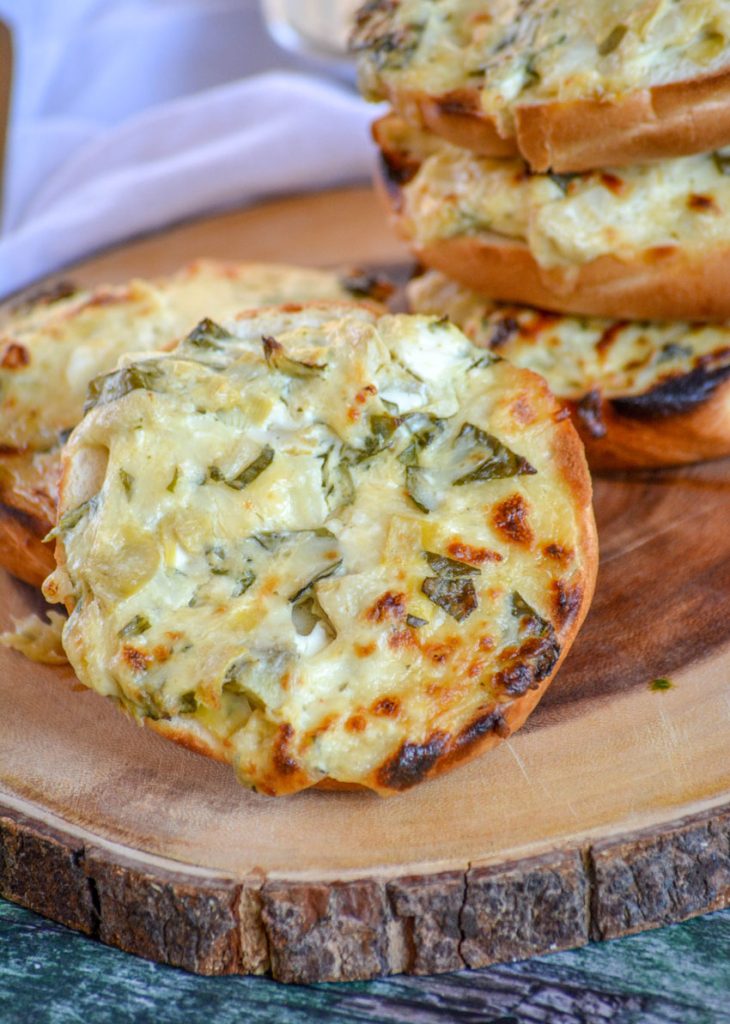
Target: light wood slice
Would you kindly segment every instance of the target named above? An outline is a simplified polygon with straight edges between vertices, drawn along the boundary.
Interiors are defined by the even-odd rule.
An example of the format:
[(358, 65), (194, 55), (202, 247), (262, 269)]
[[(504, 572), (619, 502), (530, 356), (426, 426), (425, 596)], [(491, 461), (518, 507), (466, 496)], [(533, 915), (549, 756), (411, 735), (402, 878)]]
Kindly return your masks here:
[[(14, 653), (0, 650), (0, 894), (123, 949), (202, 973), (271, 972), (285, 981), (343, 980), (399, 972), (426, 973), (478, 966), (639, 931), (730, 903), (730, 528), (730, 462), (596, 482), (602, 561), (595, 605), (563, 669), (525, 730), (484, 758), (388, 802), (368, 794), (311, 792), (275, 801), (243, 791), (226, 768), (187, 752), (132, 724), (100, 697), (77, 686), (70, 672), (34, 666)], [(390, 238), (369, 190), (351, 190), (276, 203), (191, 224), (100, 256), (70, 272), (82, 284), (164, 272), (195, 256), (335, 263), (403, 264), (403, 250)], [(39, 599), (28, 587), (0, 577), (2, 618), (36, 607)], [(668, 676), (672, 688), (653, 691), (650, 682)]]

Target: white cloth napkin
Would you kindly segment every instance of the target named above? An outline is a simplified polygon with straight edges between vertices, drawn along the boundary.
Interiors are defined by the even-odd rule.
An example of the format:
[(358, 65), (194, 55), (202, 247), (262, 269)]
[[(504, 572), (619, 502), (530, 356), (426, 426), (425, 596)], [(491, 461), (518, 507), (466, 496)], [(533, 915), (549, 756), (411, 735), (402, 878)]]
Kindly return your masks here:
[[(226, 38), (246, 14), (248, 35), (239, 40), (242, 70), (271, 63), (277, 53), (266, 39), (251, 0), (66, 0), (61, 8), (75, 7), (77, 20), (42, 19), (45, 8), (60, 10), (54, 0), (36, 0), (27, 7), (0, 0), (0, 15), (27, 14), (14, 23), (18, 61), (11, 139), (8, 201), (0, 243), (0, 297), (99, 248), (188, 217), (241, 205), (282, 193), (328, 187), (367, 178), (373, 158), (368, 128), (374, 110), (343, 87), (290, 71), (275, 71), (227, 82), (237, 62)], [(86, 53), (83, 75), (74, 64), (74, 54)], [(115, 75), (103, 59), (104, 53), (118, 62)], [(220, 42), (220, 66), (209, 66)], [(91, 55), (85, 51), (92, 41), (99, 51)], [(195, 57), (207, 60), (202, 72)], [(31, 13), (37, 16), (33, 35)], [(133, 25), (140, 39), (135, 47)]]

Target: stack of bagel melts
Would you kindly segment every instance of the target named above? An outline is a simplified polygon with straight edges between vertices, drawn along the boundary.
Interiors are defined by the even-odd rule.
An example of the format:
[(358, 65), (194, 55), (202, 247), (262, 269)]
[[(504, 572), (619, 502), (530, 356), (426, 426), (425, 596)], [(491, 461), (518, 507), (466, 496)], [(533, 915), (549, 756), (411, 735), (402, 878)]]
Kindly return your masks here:
[(518, 364), (541, 373), (573, 416), (594, 470), (672, 466), (730, 455), (730, 4), (724, 0), (593, 0), (577, 5), (559, 0), (372, 0), (357, 11), (353, 40), (363, 95), (393, 107), (373, 128), (380, 155), (378, 182), (394, 225), (426, 272), (408, 286), (411, 311), (448, 316), (476, 341)]

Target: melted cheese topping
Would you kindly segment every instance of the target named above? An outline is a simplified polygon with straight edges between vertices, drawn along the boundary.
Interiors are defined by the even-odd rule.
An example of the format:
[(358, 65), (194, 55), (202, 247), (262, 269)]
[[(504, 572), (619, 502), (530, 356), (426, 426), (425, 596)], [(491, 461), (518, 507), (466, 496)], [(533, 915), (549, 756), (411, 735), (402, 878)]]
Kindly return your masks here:
[(20, 620), (13, 618), (14, 629), (0, 634), (0, 645), (17, 651), (36, 663), (55, 665), (63, 665), (69, 663), (62, 645), (62, 632), (66, 617), (57, 612), (51, 610), (47, 612), (48, 623), (37, 615), (31, 614)]
[(136, 280), (124, 285), (98, 287), (24, 312), (0, 326), (0, 446), (43, 452), (57, 446), (59, 435), (73, 427), (81, 417), (89, 380), (113, 368), (123, 353), (152, 351), (185, 335), (203, 316), (225, 318), (244, 308), (325, 299), (345, 299), (352, 297), (345, 284), (336, 275), (316, 270), (261, 264), (230, 264), (199, 260), (171, 277), (153, 282)]
[(558, 397), (577, 400), (598, 388), (608, 399), (641, 394), (701, 367), (708, 372), (730, 365), (730, 328), (727, 324), (656, 323), (623, 321), (562, 315), (491, 302), (453, 282), (438, 272), (430, 272), (408, 285), (409, 306), (416, 313), (446, 315), (476, 343), (492, 349), (516, 365), (542, 374)]
[[(607, 254), (629, 261), (650, 250), (667, 246), (706, 250), (714, 244), (730, 242), (730, 151), (675, 159), (617, 169), (570, 175), (530, 174), (520, 159), (501, 160), (482, 158), (444, 143), (436, 152), (426, 156), (416, 174), (403, 188), (402, 222), (409, 235), (421, 246), (449, 237), (489, 233), (526, 243), (540, 265), (547, 268), (583, 264)], [(420, 133), (411, 131), (407, 151), (409, 161), (418, 149)], [(432, 137), (425, 144), (433, 150)]]
[(588, 0), (579, 4), (564, 0), (501, 0), (487, 4), (473, 0), (383, 0), (363, 6), (354, 38), (355, 48), (361, 52), (360, 74), (362, 90), (372, 99), (382, 99), (393, 93), (423, 92), (437, 95), (455, 89), (478, 89), (484, 111), (496, 119), (504, 135), (512, 131), (514, 106), (525, 103), (615, 97), (649, 86), (710, 74), (726, 66), (730, 26), (730, 4), (725, 0), (611, 0)]
[(46, 596), (73, 604), (63, 646), (82, 683), (118, 700), (130, 713), (201, 729), (222, 746), (244, 784), (274, 794), (298, 790), (327, 777), (393, 791), (419, 780), (410, 773), (416, 754), (440, 750), (550, 673), (587, 581), (582, 528), (587, 513), (552, 456), (557, 406), (539, 380), (473, 347), (455, 327), (432, 318), (376, 317), (364, 309), (313, 307), (297, 314), (274, 310), (240, 318), (223, 331), (186, 341), (173, 353), (126, 365), (93, 387), (96, 403), (68, 441), (59, 531), (66, 563), (45, 583)]

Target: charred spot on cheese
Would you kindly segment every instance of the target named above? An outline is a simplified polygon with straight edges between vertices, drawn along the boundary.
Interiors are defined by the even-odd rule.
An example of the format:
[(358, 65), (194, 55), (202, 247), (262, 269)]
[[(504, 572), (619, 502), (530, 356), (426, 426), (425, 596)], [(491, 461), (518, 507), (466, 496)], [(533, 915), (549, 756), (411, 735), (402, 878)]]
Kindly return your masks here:
[(121, 653), (123, 660), (127, 663), (134, 673), (145, 673), (150, 661), (149, 655), (143, 651), (129, 644), (125, 644), (122, 648)]
[(30, 363), (30, 353), (26, 347), (15, 342), (9, 342), (4, 348), (0, 357), (0, 365), (3, 369), (12, 370), (16, 370), (26, 366)]
[(274, 744), (273, 764), (276, 770), (279, 774), (286, 777), (294, 774), (298, 771), (299, 766), (296, 760), (290, 752), (289, 747), (294, 737), (294, 730), (290, 724), (284, 723), (279, 727)]
[(553, 625), (537, 613), (518, 593), (514, 592), (511, 597), (511, 611), (517, 627), (514, 646), (505, 648), (499, 659), (506, 664), (496, 675), (494, 682), (512, 696), (520, 696), (539, 685), (552, 671), (561, 653), (561, 649)]
[[(205, 324), (199, 331), (221, 347), (183, 343), (155, 359), (155, 387), (120, 391), (124, 400), (96, 404), (69, 438), (60, 513), (64, 562), (45, 589), (49, 596), (72, 595), (65, 643), (80, 678), (139, 718), (167, 719), (173, 731), (225, 752), (245, 785), (270, 794), (290, 793), (328, 778), (398, 791), (435, 772), (498, 723), (520, 688), (544, 677), (563, 627), (553, 583), (559, 572), (541, 550), (552, 543), (576, 552), (574, 563), (558, 568), (566, 596), (583, 573), (581, 515), (563, 470), (550, 456), (555, 439), (555, 403), (535, 378), (478, 350), (453, 325), (432, 317), (377, 316), (371, 309), (326, 305), (267, 309), (226, 323), (223, 338)], [(519, 489), (538, 545), (505, 545), (484, 510), (502, 504)], [(436, 499), (429, 513), (418, 510), (404, 488), (408, 469), (427, 474)], [(539, 609), (549, 609), (555, 628), (531, 610), (515, 616), (507, 596), (523, 586)], [(523, 397), (536, 414), (528, 422), (509, 411)], [(353, 396), (363, 415), (352, 418)], [(147, 368), (144, 359), (124, 369)]]
[(406, 602), (406, 595), (402, 593), (393, 593), (389, 591), (380, 596), (366, 612), (367, 619), (375, 623), (380, 623), (388, 619), (396, 619), (401, 618), (405, 614)]
[(690, 210), (694, 212), (711, 212), (717, 214), (721, 212), (714, 198), (710, 195), (691, 193), (687, 199), (687, 205)]
[(474, 547), (459, 540), (453, 540), (447, 546), (447, 550), (449, 555), (459, 562), (463, 562), (470, 563), (474, 565), (480, 565), (486, 562), (500, 562), (504, 559), (500, 553), (490, 549)]
[(492, 514), (493, 527), (511, 542), (518, 544), (526, 545), (531, 543), (534, 535), (528, 519), (528, 506), (522, 495), (516, 493), (508, 497), (494, 508)]
[(543, 552), (549, 559), (553, 560), (562, 565), (568, 564), (573, 559), (573, 552), (558, 543), (550, 543), (543, 548)]
[(553, 608), (554, 620), (558, 628), (563, 628), (574, 620), (581, 606), (583, 595), (581, 586), (559, 579), (553, 582)]
[(449, 760), (455, 761), (467, 755), (471, 747), (491, 733), (495, 733), (501, 738), (507, 738), (510, 734), (510, 730), (506, 723), (502, 712), (497, 708), (489, 708), (482, 712), (459, 733), (452, 745), (448, 755)]
[(400, 700), (396, 697), (383, 696), (375, 701), (371, 709), (372, 713), (377, 716), (388, 717), (393, 717), (397, 716), (400, 710)]
[(378, 784), (385, 789), (401, 791), (411, 788), (426, 778), (431, 770), (443, 756), (448, 746), (448, 735), (437, 731), (423, 744), (408, 742), (403, 743), (398, 752), (381, 766), (377, 774)]
[(49, 306), (71, 297), (79, 292), (79, 287), (75, 282), (68, 280), (61, 280), (52, 284), (37, 289), (25, 294), (22, 300), (12, 306), (14, 316), (40, 306)]

